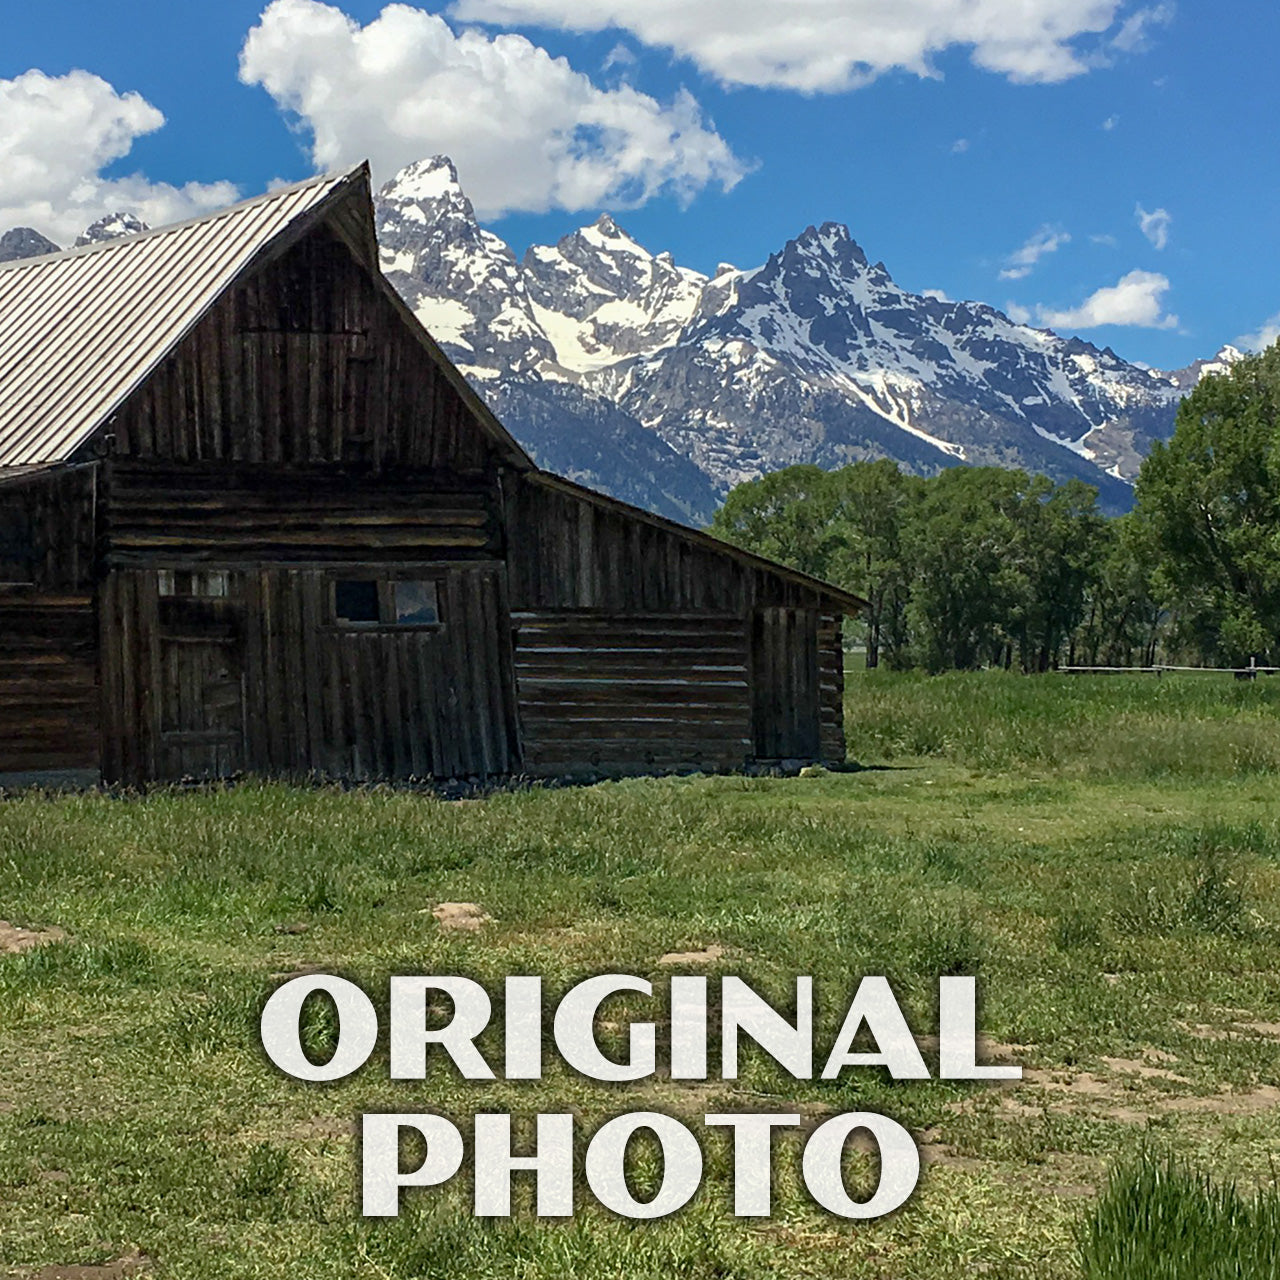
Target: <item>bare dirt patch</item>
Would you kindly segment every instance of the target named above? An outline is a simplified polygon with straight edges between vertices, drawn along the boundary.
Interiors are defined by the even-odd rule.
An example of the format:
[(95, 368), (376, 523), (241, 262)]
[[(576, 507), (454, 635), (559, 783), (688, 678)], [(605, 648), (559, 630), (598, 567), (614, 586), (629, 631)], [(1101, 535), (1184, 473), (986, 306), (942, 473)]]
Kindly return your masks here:
[(344, 1140), (358, 1136), (360, 1125), (355, 1119), (329, 1115), (318, 1115), (303, 1122), (293, 1130), (293, 1136), (304, 1140)]
[(1228, 1025), (1180, 1022), (1178, 1025), (1195, 1038), (1209, 1041), (1226, 1040), (1237, 1037), (1250, 1038), (1280, 1039), (1280, 1022), (1253, 1019), (1251, 1014), (1243, 1011), (1231, 1011), (1241, 1014)]
[(1153, 1066), (1143, 1060), (1103, 1056), (1102, 1060), (1111, 1071), (1126, 1075), (1135, 1075), (1142, 1079), (1164, 1080), (1187, 1085), (1192, 1082), (1186, 1077), (1160, 1066)]
[(149, 1256), (134, 1248), (113, 1262), (97, 1265), (50, 1265), (28, 1273), (29, 1280), (125, 1280), (125, 1278), (139, 1275), (151, 1268), (152, 1262)]
[(438, 921), (443, 931), (458, 932), (477, 932), (486, 924), (494, 922), (477, 903), (457, 902), (447, 902), (438, 904), (430, 913)]
[(658, 964), (663, 966), (694, 965), (712, 963), (722, 958), (725, 953), (724, 949), (716, 943), (701, 950), (666, 953), (659, 958)]
[(1253, 1115), (1280, 1108), (1280, 1088), (1263, 1085), (1247, 1091), (1226, 1090), (1216, 1095), (1182, 1096), (1161, 1100), (1159, 1110), (1212, 1115), (1224, 1117), (1236, 1117)]
[[(976, 1041), (977, 1057), (980, 1064), (992, 1064), (1019, 1065), (1023, 1058), (1035, 1052), (1035, 1045), (1000, 1042), (979, 1034)], [(922, 1053), (937, 1054), (940, 1048), (939, 1036), (931, 1034), (915, 1036), (915, 1042)]]
[[(1225, 1117), (1251, 1116), (1280, 1108), (1280, 1087), (1264, 1084), (1240, 1091), (1224, 1085), (1217, 1094), (1189, 1093), (1178, 1089), (1194, 1082), (1164, 1065), (1177, 1062), (1174, 1056), (1158, 1049), (1146, 1049), (1141, 1058), (1103, 1057), (1104, 1073), (1061, 1067), (1024, 1069), (1023, 1080), (1000, 1082), (996, 1113), (1013, 1122), (1042, 1114), (1047, 1106), (1131, 1124), (1143, 1124), (1155, 1116), (1171, 1113)], [(969, 1098), (950, 1104), (948, 1109), (958, 1114), (970, 1112), (977, 1100)]]
[(66, 931), (56, 926), (30, 929), (14, 925), (7, 921), (0, 919), (0, 954), (15, 954), (24, 952), (43, 945), (65, 940), (68, 936)]

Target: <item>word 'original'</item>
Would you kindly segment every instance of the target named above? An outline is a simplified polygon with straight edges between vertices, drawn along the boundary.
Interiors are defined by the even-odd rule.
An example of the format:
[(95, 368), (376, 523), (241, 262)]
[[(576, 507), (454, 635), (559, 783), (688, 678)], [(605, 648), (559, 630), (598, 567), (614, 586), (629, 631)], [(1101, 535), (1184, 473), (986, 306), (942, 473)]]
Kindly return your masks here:
[[(723, 977), (714, 1007), (705, 976), (675, 976), (669, 981), (667, 1018), (635, 1021), (625, 1027), (625, 1053), (606, 1055), (596, 1034), (602, 1004), (625, 993), (653, 998), (652, 984), (636, 976), (609, 974), (583, 980), (562, 996), (550, 1017), (550, 1041), (567, 1067), (600, 1082), (639, 1081), (659, 1071), (659, 1023), (663, 1023), (662, 1063), (672, 1080), (707, 1080), (710, 1042), (718, 1038), (720, 1078), (738, 1078), (740, 1041), (745, 1037), (797, 1079), (812, 1078), (815, 1066), (813, 982), (797, 977), (793, 1012), (783, 1013), (738, 977)], [(331, 1081), (351, 1075), (367, 1063), (379, 1041), (379, 1018), (372, 999), (356, 984), (334, 975), (312, 974), (286, 981), (268, 1000), (261, 1017), (262, 1046), (276, 1067), (303, 1081)], [(657, 1112), (635, 1112), (605, 1122), (585, 1147), (585, 1181), (602, 1205), (629, 1218), (657, 1218), (686, 1205), (703, 1178), (701, 1143), (682, 1122)], [(846, 1218), (877, 1218), (901, 1206), (915, 1189), (921, 1161), (909, 1131), (887, 1116), (860, 1111), (836, 1116), (814, 1129), (805, 1145), (800, 1169), (811, 1196), (828, 1211)], [(493, 1019), (493, 1002), (483, 985), (461, 976), (396, 976), (389, 979), (388, 1024), (389, 1076), (396, 1080), (425, 1080), (432, 1050), (445, 1054), (466, 1080), (493, 1080), (497, 1072), (476, 1043)], [(463, 1134), (450, 1119), (430, 1113), (368, 1113), (361, 1118), (364, 1215), (396, 1216), (402, 1188), (441, 1186), (459, 1172), (465, 1156)], [(534, 1172), (539, 1216), (573, 1214), (574, 1119), (571, 1114), (539, 1114), (535, 1155), (513, 1155), (510, 1114), (477, 1114), (474, 1118), (474, 1197), (477, 1216), (509, 1216), (513, 1172)], [(821, 1079), (837, 1079), (845, 1069), (878, 1067), (903, 1080), (929, 1079), (931, 1073), (888, 982), (883, 976), (863, 977), (820, 1068)], [(772, 1131), (802, 1123), (799, 1114), (761, 1113), (705, 1114), (705, 1125), (733, 1129), (735, 1215), (753, 1217), (769, 1214)], [(1021, 1067), (977, 1063), (976, 984), (971, 977), (941, 977), (938, 986), (938, 1076), (948, 1080), (1020, 1079)], [(504, 981), (501, 1071), (507, 1081), (542, 1078), (546, 1023), (541, 978), (513, 975)], [(860, 1130), (869, 1134), (880, 1155), (879, 1183), (868, 1199), (850, 1197), (841, 1172), (845, 1145)], [(303, 1048), (304, 1005), (319, 992), (331, 999), (338, 1016), (337, 1044), (327, 1062), (315, 1063)], [(663, 1173), (657, 1193), (642, 1203), (631, 1194), (626, 1177), (628, 1143), (644, 1132), (661, 1147)], [(427, 1150), (417, 1169), (400, 1168), (401, 1137), (415, 1131)], [(442, 1021), (437, 998), (444, 996), (453, 1008)], [(713, 1036), (712, 1007), (720, 1026)]]

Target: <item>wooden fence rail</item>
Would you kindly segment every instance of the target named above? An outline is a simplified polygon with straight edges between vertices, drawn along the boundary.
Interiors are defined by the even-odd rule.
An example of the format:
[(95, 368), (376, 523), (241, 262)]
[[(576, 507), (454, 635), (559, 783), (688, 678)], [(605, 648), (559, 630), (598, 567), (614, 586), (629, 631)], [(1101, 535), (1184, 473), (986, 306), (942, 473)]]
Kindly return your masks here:
[(1069, 674), (1129, 674), (1133, 673), (1162, 675), (1166, 672), (1190, 672), (1212, 674), (1232, 674), (1239, 679), (1253, 679), (1259, 674), (1271, 675), (1280, 672), (1280, 667), (1250, 665), (1246, 667), (1214, 668), (1166, 664), (1143, 666), (1088, 666), (1072, 665), (1059, 667), (1060, 671)]

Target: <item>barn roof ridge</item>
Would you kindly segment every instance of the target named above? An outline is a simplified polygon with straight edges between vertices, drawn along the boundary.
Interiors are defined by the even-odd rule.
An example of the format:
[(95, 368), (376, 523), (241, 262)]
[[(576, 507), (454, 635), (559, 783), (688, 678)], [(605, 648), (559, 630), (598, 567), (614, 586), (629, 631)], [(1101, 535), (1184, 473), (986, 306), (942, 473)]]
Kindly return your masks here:
[(52, 261), (112, 251), (145, 240), (172, 234), (200, 224), (212, 223), (259, 205), (271, 202), (311, 188), (338, 184), (358, 177), (367, 166), (367, 161), (351, 168), (326, 172), (297, 182), (273, 188), (259, 194), (187, 219), (151, 227), (142, 232), (128, 233), (103, 241), (59, 249), (52, 252), (0, 263), (0, 274), (38, 267)]

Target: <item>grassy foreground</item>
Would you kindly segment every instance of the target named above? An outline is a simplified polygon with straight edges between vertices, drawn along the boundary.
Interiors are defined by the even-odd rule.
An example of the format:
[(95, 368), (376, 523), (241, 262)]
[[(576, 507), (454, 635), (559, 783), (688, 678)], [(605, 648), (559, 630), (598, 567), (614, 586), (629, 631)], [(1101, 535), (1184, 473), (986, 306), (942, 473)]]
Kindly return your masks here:
[[(802, 779), (684, 778), (512, 793), (462, 803), (391, 791), (340, 792), (262, 785), (133, 799), (16, 797), (0, 804), (0, 919), (67, 937), (0, 960), (0, 1276), (231, 1278), (583, 1277), (937, 1279), (963, 1274), (1079, 1280), (1125, 1234), (1125, 1186), (1100, 1202), (1091, 1236), (1082, 1226), (1113, 1166), (1143, 1147), (1239, 1186), (1241, 1198), (1271, 1184), (1271, 1157), (1280, 1146), (1280, 681), (1240, 684), (1221, 678), (899, 677), (873, 673), (850, 677), (847, 721), (852, 757), (874, 769)], [(737, 1082), (594, 1084), (554, 1066), (541, 1082), (472, 1084), (439, 1067), (423, 1085), (388, 1082), (384, 1043), (366, 1069), (333, 1086), (284, 1079), (257, 1046), (262, 1001), (283, 976), (320, 967), (384, 990), (389, 973), (469, 974), (496, 991), (506, 973), (542, 973), (550, 995), (603, 968), (666, 980), (663, 953), (721, 950), (681, 969), (737, 974), (782, 1000), (798, 973), (816, 977), (822, 1058), (859, 976), (887, 972), (918, 1034), (935, 1030), (938, 974), (978, 974), (990, 1051), (1027, 1068), (1019, 1085), (893, 1084), (876, 1071), (849, 1072), (840, 1083), (796, 1082), (756, 1055)], [(730, 1216), (728, 1135), (707, 1139), (704, 1188), (689, 1209), (656, 1224), (629, 1224), (596, 1210), (582, 1193), (576, 1218), (556, 1225), (523, 1213), (500, 1225), (472, 1219), (467, 1185), (408, 1195), (399, 1221), (359, 1218), (354, 1118), (367, 1111), (576, 1112), (581, 1135), (622, 1111), (666, 1110), (700, 1132), (703, 1112), (788, 1109), (816, 1119), (850, 1109), (890, 1113), (920, 1136), (927, 1162), (917, 1194), (899, 1214), (872, 1224), (846, 1224), (816, 1209), (797, 1181), (794, 1139), (778, 1139), (774, 1217), (745, 1223)], [(430, 912), (441, 901), (478, 903), (493, 920), (475, 933), (445, 933)], [(1195, 1200), (1162, 1183), (1131, 1193), (1174, 1205)], [(617, 1024), (646, 1009), (616, 1003)]]

